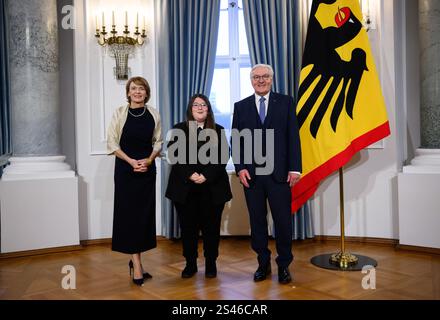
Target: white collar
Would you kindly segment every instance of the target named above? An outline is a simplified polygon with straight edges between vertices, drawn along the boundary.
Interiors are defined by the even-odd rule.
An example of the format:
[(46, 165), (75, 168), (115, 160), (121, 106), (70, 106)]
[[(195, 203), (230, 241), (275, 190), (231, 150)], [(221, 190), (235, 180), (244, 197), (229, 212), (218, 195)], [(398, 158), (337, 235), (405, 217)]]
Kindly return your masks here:
[(264, 97), (265, 99), (265, 101), (269, 101), (270, 91), (266, 94), (267, 95), (261, 96), (256, 93), (254, 94), (255, 96), (256, 101), (259, 101), (261, 97)]

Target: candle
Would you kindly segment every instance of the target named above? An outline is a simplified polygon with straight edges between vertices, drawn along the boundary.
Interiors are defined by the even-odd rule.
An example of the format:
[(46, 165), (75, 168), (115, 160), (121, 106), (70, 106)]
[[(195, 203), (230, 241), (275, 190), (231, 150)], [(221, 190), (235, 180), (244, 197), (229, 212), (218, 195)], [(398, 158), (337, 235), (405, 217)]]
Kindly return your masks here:
[(143, 16), (143, 30), (147, 29), (144, 27), (146, 26), (145, 21), (145, 16)]
[(138, 29), (138, 14), (137, 12), (136, 19), (136, 26)]
[(103, 11), (102, 13), (102, 26), (104, 27), (105, 26), (104, 13)]
[(126, 10), (125, 15), (125, 25), (128, 26), (128, 14)]
[(115, 20), (114, 11), (112, 11), (112, 23), (113, 27), (115, 24)]
[(95, 22), (96, 30), (99, 30), (98, 22), (98, 18), (96, 14), (95, 17)]

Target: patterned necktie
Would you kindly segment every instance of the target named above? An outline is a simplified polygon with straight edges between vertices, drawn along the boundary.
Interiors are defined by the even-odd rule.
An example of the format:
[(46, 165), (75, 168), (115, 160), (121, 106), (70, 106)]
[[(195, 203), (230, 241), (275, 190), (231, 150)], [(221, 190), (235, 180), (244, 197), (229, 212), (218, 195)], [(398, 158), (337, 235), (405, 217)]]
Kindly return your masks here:
[(260, 118), (262, 123), (264, 123), (265, 118), (266, 114), (265, 116), (266, 111), (265, 102), (266, 99), (263, 97), (261, 97), (259, 101), (260, 101), (259, 112)]

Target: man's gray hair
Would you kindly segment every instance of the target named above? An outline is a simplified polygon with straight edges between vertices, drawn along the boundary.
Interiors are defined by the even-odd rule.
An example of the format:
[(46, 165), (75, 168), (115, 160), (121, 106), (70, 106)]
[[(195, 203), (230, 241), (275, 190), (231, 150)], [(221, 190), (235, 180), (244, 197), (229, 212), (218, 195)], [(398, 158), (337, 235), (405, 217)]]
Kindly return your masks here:
[(253, 75), (256, 68), (262, 67), (267, 68), (270, 76), (273, 77), (274, 73), (273, 69), (270, 65), (266, 64), (257, 64), (253, 66), (250, 73), (250, 75), (251, 79)]

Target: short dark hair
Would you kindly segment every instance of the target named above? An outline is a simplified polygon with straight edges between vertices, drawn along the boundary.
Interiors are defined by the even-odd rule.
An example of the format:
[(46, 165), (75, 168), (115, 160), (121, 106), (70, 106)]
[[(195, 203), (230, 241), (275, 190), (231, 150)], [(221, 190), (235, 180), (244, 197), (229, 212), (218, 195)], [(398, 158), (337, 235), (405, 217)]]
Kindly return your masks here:
[(131, 99), (128, 95), (131, 83), (133, 82), (138, 85), (140, 85), (144, 88), (146, 92), (146, 96), (144, 100), (144, 103), (147, 103), (149, 100), (151, 96), (151, 90), (148, 82), (145, 78), (138, 76), (134, 77), (133, 77), (128, 80), (126, 86), (126, 94), (127, 100), (130, 104), (131, 103)]

